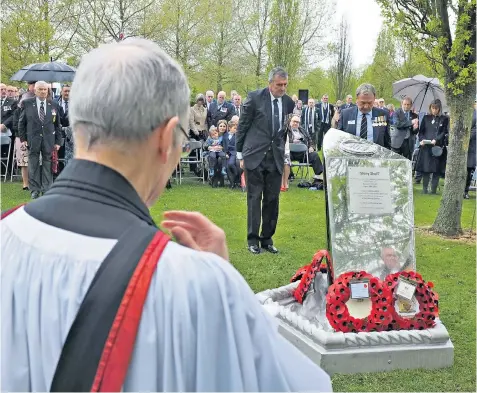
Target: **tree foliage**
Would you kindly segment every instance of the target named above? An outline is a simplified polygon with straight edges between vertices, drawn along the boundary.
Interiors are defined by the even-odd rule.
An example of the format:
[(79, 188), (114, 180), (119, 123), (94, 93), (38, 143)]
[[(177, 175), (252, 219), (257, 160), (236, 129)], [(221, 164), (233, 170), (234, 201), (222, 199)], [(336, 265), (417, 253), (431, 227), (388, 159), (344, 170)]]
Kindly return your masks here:
[[(450, 236), (461, 234), (461, 220), (463, 193), (465, 181), (465, 166), (470, 134), (470, 125), (472, 110), (472, 104), (475, 98), (476, 46), (476, 0), (435, 0), (431, 1), (413, 0), (379, 0), (383, 13), (390, 23), (394, 23), (397, 35), (403, 40), (417, 47), (432, 63), (437, 64), (442, 73), (447, 100), (450, 110), (451, 128), (450, 132), (445, 184), (440, 207), (432, 228), (438, 233)], [(456, 18), (455, 31), (452, 35), (451, 14)]]

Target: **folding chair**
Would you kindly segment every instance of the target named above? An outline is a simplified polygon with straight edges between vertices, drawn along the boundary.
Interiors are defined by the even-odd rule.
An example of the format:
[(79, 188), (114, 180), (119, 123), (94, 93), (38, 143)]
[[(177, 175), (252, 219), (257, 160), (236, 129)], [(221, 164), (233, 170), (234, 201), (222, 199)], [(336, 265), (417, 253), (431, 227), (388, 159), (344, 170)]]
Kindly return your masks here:
[[(290, 153), (305, 153), (305, 162), (291, 162), (291, 170), (293, 174), (293, 168), (297, 167), (298, 169), (295, 177), (301, 174), (300, 179), (309, 179), (309, 169), (310, 167), (308, 153), (308, 149), (307, 145), (300, 143), (295, 144), (294, 142), (289, 144), (290, 149)], [(304, 174), (306, 170), (306, 176)]]
[(22, 178), (22, 175), (18, 173), (19, 169), (19, 168), (17, 164), (16, 153), (17, 153), (16, 149), (14, 149), (13, 154), (11, 166), (11, 170), (10, 181), (13, 182), (13, 178)]
[[(204, 166), (203, 154), (202, 149), (203, 146), (201, 141), (189, 140), (190, 146), (190, 150), (187, 156), (180, 159), (179, 169), (176, 172), (176, 178), (179, 177), (179, 184), (181, 184), (183, 179), (202, 179), (202, 182), (205, 183)], [(186, 176), (188, 177), (182, 175), (182, 166), (191, 164), (197, 164), (201, 176)]]
[[(3, 171), (4, 169), (4, 173), (0, 176), (4, 178), (4, 182), (6, 182), (8, 174), (8, 170), (10, 165), (10, 156), (12, 147), (11, 138), (6, 136), (2, 135), (1, 140), (2, 155), (1, 156), (1, 167)], [(3, 154), (3, 149), (8, 143), (8, 148), (6, 157)]]

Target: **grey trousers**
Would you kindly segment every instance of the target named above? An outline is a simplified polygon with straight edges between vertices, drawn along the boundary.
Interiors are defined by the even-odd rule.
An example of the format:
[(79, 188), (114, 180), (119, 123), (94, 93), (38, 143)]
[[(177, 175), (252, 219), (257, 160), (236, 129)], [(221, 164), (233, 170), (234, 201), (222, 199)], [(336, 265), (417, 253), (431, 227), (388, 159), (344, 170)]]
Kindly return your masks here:
[[(41, 153), (40, 152), (36, 153), (30, 151), (28, 155), (28, 164), (29, 186), (30, 192), (33, 193), (46, 192), (51, 186), (53, 182), (53, 177), (51, 169), (51, 154)], [(40, 163), (40, 153), (41, 155), (41, 166)]]

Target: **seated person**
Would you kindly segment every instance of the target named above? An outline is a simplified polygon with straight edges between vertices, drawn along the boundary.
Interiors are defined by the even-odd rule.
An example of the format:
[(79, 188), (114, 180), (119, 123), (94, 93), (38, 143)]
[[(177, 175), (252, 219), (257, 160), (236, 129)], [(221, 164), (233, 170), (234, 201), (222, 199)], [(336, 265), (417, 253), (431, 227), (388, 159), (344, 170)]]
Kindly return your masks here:
[(238, 123), (231, 120), (228, 123), (228, 131), (224, 134), (223, 139), (223, 145), (227, 160), (227, 170), (228, 176), (230, 183), (230, 188), (240, 187), (240, 178), (242, 171), (240, 167), (239, 162), (236, 157), (236, 138), (235, 134), (237, 129)]
[(221, 140), (222, 141), (223, 136), (227, 131), (228, 126), (227, 125), (227, 121), (225, 120), (220, 120), (217, 124), (217, 126), (219, 137)]
[[(290, 144), (305, 144), (308, 148), (308, 162), (312, 167), (315, 174), (313, 179), (318, 180), (318, 176), (323, 172), (323, 167), (320, 159), (318, 155), (313, 148), (313, 142), (310, 136), (307, 131), (300, 127), (300, 116), (293, 115), (290, 119), (289, 123), (287, 127), (287, 135)], [(290, 151), (290, 161), (298, 161), (301, 163), (306, 163), (306, 156), (305, 152), (294, 152)]]
[(286, 137), (285, 149), (285, 153), (284, 168), (282, 178), (282, 182), (281, 186), (280, 191), (288, 191), (289, 185), (289, 179), (291, 168), (290, 154), (289, 141), (288, 134)]
[(204, 148), (208, 151), (209, 169), (209, 177), (212, 178), (215, 176), (215, 170), (217, 166), (221, 169), (221, 173), (224, 177), (226, 174), (226, 163), (225, 154), (223, 150), (222, 142), (218, 132), (217, 127), (211, 125), (209, 132), (209, 136), (204, 144)]

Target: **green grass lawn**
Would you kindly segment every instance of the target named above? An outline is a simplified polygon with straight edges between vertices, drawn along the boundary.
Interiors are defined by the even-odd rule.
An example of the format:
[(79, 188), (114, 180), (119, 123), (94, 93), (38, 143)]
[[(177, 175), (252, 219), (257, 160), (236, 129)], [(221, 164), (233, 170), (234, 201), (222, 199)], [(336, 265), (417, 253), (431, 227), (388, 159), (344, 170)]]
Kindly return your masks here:
[[(292, 183), (290, 191), (280, 196), (280, 218), (274, 242), (281, 253), (277, 255), (263, 254), (254, 257), (246, 249), (246, 195), (238, 190), (215, 189), (199, 184), (183, 185), (167, 191), (152, 209), (152, 214), (156, 222), (160, 222), (163, 210), (173, 209), (196, 210), (205, 214), (226, 231), (231, 261), (244, 276), (255, 292), (287, 284), (297, 268), (309, 262), (315, 251), (326, 247), (325, 217), (323, 192), (299, 189)], [(426, 280), (433, 281), (440, 296), (440, 316), (449, 332), (455, 348), (455, 362), (453, 367), (439, 370), (416, 370), (350, 375), (334, 375), (333, 380), (333, 391), (476, 391), (475, 375), (476, 355), (476, 252), (475, 242), (442, 239), (422, 232), (416, 232), (417, 269)], [(423, 228), (432, 224), (439, 206), (440, 195), (420, 195), (420, 187), (415, 187), (415, 225)], [(21, 184), (2, 183), (2, 210), (29, 200), (29, 193), (21, 190)], [(475, 206), (475, 193), (470, 200), (465, 200), (462, 224), (464, 228), (471, 228)]]

